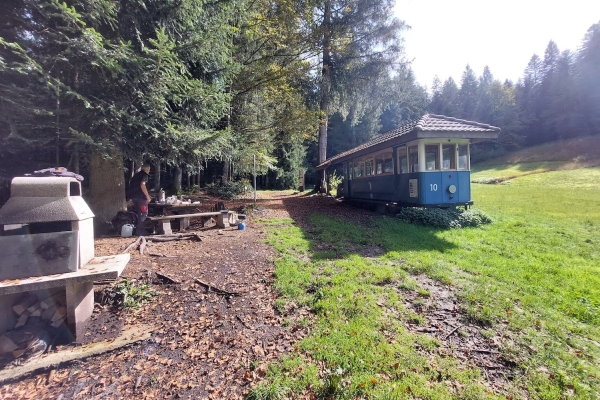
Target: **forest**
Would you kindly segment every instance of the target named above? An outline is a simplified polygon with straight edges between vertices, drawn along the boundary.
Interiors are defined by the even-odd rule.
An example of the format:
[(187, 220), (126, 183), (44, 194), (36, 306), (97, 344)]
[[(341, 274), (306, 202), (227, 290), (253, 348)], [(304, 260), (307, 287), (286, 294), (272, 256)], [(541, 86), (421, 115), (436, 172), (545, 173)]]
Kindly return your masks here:
[(6, 200), (11, 177), (48, 167), (63, 166), (84, 176), (85, 196), (99, 221), (109, 221), (124, 205), (127, 178), (143, 163), (151, 163), (154, 189), (163, 187), (174, 193), (197, 186), (249, 179), (255, 164), (260, 188), (295, 188), (302, 170), (309, 182), (319, 184), (313, 167), (325, 159), (428, 112), (487, 123), (503, 128), (498, 140), (473, 150), (473, 161), (495, 156), (514, 149), (566, 138), (600, 133), (600, 22), (590, 27), (577, 50), (560, 49), (550, 40), (543, 56), (533, 55), (518, 82), (498, 81), (487, 67), (480, 76), (467, 65), (460, 82), (435, 80), (429, 90), (415, 80), (402, 45), (402, 36), (409, 22), (393, 18), (394, 0), (199, 0), (10, 0), (4, 3), (0, 35), (0, 160), (1, 204)]

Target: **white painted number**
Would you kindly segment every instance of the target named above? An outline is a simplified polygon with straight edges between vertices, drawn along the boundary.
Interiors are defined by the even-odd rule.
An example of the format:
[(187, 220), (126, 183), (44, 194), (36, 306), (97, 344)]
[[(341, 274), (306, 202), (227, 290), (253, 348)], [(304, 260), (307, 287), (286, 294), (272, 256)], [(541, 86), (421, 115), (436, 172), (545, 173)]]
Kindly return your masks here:
[(437, 191), (438, 189), (438, 185), (436, 184), (430, 184), (430, 190), (433, 191)]

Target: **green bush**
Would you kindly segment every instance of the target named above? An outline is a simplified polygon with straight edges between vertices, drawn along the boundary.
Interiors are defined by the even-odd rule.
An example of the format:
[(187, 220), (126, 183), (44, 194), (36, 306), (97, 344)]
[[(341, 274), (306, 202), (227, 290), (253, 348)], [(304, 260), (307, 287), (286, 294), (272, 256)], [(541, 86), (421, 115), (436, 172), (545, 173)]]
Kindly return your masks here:
[(234, 199), (239, 196), (245, 192), (245, 187), (247, 187), (247, 183), (240, 181), (234, 181), (232, 182), (228, 182), (221, 184), (210, 184), (206, 186), (205, 191), (209, 194), (217, 197), (224, 200), (230, 200)]
[(492, 219), (481, 211), (477, 210), (450, 209), (428, 208), (405, 208), (396, 216), (401, 220), (413, 224), (445, 229), (454, 228), (477, 227), (486, 224), (491, 223)]

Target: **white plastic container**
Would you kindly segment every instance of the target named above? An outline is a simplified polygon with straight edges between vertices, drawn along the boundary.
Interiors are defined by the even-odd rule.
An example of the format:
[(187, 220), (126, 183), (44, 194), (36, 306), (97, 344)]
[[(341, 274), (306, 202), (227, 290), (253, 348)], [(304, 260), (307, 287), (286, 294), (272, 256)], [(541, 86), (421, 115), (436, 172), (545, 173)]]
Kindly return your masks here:
[(121, 229), (121, 236), (124, 237), (131, 237), (133, 234), (134, 226), (130, 224), (124, 224)]

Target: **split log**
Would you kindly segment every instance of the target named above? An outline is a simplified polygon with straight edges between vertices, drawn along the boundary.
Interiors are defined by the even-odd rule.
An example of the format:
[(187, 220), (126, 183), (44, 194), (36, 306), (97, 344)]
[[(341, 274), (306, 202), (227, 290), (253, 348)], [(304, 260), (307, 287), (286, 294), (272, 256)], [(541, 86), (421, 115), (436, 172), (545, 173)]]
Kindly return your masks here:
[(37, 309), (30, 314), (31, 317), (41, 317), (42, 313), (42, 311), (41, 307)]
[(215, 293), (228, 296), (240, 296), (241, 294), (242, 293), (236, 292), (230, 292), (226, 290), (222, 289), (210, 284), (204, 282), (196, 278), (195, 282), (205, 287), (208, 291), (213, 290)]
[(66, 316), (66, 307), (64, 307), (60, 306), (62, 307), (57, 307), (55, 312), (51, 319), (52, 322), (54, 322)]
[(42, 312), (41, 317), (44, 320), (49, 320), (52, 318), (56, 311), (56, 308), (53, 304), (53, 306), (47, 309)]
[(60, 291), (40, 302), (40, 304), (41, 308), (46, 309), (52, 308), (56, 306), (57, 305), (66, 305), (66, 294), (64, 291)]
[(12, 352), (18, 348), (18, 346), (9, 338), (5, 336), (0, 336), (0, 354), (7, 354)]
[(28, 311), (30, 315), (39, 310), (41, 306), (41, 302), (39, 301), (38, 301), (32, 305), (31, 306), (27, 308), (27, 312)]
[(20, 316), (17, 321), (17, 322), (14, 327), (15, 329), (21, 327), (25, 325), (29, 317), (29, 313), (26, 311), (24, 311)]
[(56, 320), (51, 323), (51, 326), (55, 328), (59, 327), (64, 321), (67, 318), (65, 317), (64, 316), (59, 319)]
[(28, 294), (12, 307), (14, 312), (18, 315), (22, 315), (27, 309), (29, 307), (39, 300), (38, 299), (37, 296), (32, 294)]

